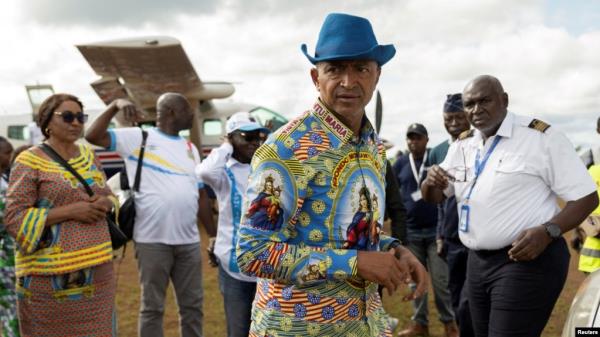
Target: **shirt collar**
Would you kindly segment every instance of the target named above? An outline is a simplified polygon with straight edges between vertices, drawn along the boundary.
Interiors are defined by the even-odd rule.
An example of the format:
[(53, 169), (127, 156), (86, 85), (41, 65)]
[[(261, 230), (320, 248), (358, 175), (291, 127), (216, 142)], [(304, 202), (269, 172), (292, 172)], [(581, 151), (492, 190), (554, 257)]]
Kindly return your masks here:
[(244, 164), (235, 159), (232, 155), (229, 155), (229, 157), (226, 162), (226, 164), (225, 164), (227, 168), (231, 168), (234, 166), (238, 166), (250, 165), (248, 164)]
[[(352, 130), (351, 130), (346, 126), (324, 105), (320, 99), (318, 99), (313, 106), (310, 112), (319, 119), (328, 131), (335, 135), (339, 139), (346, 143), (350, 142), (355, 136)], [(364, 116), (361, 125), (359, 141), (376, 141), (376, 134), (372, 125), (366, 116)]]
[[(512, 136), (513, 129), (513, 125), (515, 120), (515, 116), (512, 112), (507, 112), (505, 117), (495, 135), (498, 136), (509, 138)], [(475, 135), (474, 139), (478, 142), (483, 140), (482, 133), (479, 129), (475, 129)]]

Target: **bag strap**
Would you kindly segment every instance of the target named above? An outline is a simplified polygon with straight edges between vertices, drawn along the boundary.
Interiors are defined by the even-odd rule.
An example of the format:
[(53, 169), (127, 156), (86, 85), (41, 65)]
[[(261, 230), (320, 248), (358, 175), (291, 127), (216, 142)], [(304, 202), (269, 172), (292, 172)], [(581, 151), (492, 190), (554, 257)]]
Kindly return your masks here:
[(45, 143), (41, 143), (40, 148), (51, 158), (55, 161), (60, 164), (78, 179), (84, 187), (87, 193), (90, 197), (94, 195), (93, 191), (82, 176), (63, 158), (55, 151), (52, 147)]
[(142, 142), (140, 148), (140, 153), (138, 158), (136, 170), (133, 188), (132, 186), (133, 191), (138, 192), (141, 178), (141, 172), (144, 154), (145, 152), (146, 141), (148, 136), (148, 132), (142, 129)]

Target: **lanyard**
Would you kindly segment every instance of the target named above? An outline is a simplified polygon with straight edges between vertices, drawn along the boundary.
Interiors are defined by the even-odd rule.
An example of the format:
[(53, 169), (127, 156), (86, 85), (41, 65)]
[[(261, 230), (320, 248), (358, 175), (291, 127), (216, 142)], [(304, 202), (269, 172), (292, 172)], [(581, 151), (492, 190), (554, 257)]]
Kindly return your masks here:
[(417, 188), (420, 184), (420, 180), (425, 170), (425, 163), (428, 153), (427, 149), (423, 157), (422, 163), (418, 172), (417, 171), (416, 166), (413, 155), (411, 152), (409, 155), (409, 160), (412, 172), (415, 179), (417, 183)]
[(475, 164), (475, 176), (472, 184), (468, 194), (465, 200), (467, 203), (470, 198), (472, 194), (475, 185), (480, 175), (485, 167), (490, 156), (499, 142), (502, 136), (496, 136), (492, 144), (486, 153), (482, 161), (480, 163), (480, 151), (478, 150), (476, 155)]

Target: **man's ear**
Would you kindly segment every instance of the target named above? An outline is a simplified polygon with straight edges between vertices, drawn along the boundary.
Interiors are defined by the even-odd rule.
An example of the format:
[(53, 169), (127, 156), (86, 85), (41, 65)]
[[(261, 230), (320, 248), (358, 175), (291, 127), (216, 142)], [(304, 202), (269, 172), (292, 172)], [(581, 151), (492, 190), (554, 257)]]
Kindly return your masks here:
[(507, 93), (505, 91), (502, 95), (502, 101), (505, 108), (507, 108), (509, 103), (509, 98)]
[(311, 78), (318, 92), (319, 91), (320, 91), (319, 85), (318, 74), (318, 70), (315, 66), (315, 68), (311, 68), (310, 72)]

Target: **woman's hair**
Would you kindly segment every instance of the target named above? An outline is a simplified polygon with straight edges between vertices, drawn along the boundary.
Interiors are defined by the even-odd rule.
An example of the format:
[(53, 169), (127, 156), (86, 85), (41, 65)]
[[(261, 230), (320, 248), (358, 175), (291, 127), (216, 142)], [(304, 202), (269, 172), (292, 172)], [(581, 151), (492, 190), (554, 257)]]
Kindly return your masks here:
[(364, 186), (359, 189), (359, 210), (360, 208), (360, 195), (365, 196), (365, 198), (367, 202), (368, 209), (371, 210), (372, 208), (371, 200), (370, 196), (370, 192), (366, 186)]
[(45, 99), (43, 103), (39, 106), (38, 113), (37, 124), (40, 128), (42, 133), (47, 140), (49, 137), (47, 130), (48, 124), (49, 124), (54, 112), (63, 102), (68, 101), (72, 101), (78, 104), (83, 111), (83, 105), (79, 99), (75, 96), (70, 94), (61, 93), (57, 94), (54, 94)]

